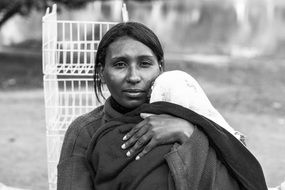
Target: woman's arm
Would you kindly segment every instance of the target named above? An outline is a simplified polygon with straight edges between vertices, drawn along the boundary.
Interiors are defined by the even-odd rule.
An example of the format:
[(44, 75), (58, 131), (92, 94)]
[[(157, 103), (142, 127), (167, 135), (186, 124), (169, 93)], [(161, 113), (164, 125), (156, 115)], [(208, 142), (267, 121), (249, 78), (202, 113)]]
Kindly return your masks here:
[(182, 144), (187, 141), (193, 133), (194, 127), (191, 123), (183, 119), (169, 115), (165, 114), (157, 115), (152, 115), (146, 118), (144, 114), (141, 114), (141, 117), (145, 119), (135, 126), (130, 132), (126, 134), (124, 138), (125, 142), (122, 146), (123, 149), (129, 149), (126, 156), (130, 156), (135, 153), (143, 147), (143, 150), (137, 155), (136, 159), (139, 159), (150, 151), (155, 147), (162, 144), (176, 143)]
[(58, 169), (57, 190), (93, 190), (93, 184), (92, 173), (89, 167), (86, 156), (86, 151), (91, 140), (92, 135), (96, 127), (94, 126), (100, 126), (101, 122), (100, 118), (98, 116), (97, 110), (89, 113), (78, 118), (71, 124), (66, 132), (64, 140), (61, 151), (60, 160), (59, 159)]

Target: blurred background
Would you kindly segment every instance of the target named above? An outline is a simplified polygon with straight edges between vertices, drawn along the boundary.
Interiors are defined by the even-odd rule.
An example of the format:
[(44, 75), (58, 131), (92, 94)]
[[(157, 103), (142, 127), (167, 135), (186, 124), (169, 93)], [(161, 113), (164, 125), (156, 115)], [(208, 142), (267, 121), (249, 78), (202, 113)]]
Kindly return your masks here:
[[(233, 127), (246, 135), (248, 147), (260, 162), (263, 168), (268, 186), (276, 186), (285, 180), (285, 74), (285, 0), (170, 0), (166, 1), (158, 0), (125, 0), (128, 9), (130, 20), (141, 22), (151, 28), (159, 37), (165, 50), (167, 70), (181, 69), (195, 77), (208, 95), (213, 104)], [(58, 20), (97, 21), (111, 21), (118, 22), (122, 21), (121, 10), (123, 1), (117, 0), (112, 1), (72, 0), (0, 0), (0, 7), (0, 147), (0, 190), (3, 184), (16, 187), (30, 189), (48, 189), (45, 123), (45, 116), (42, 67), (42, 18), (47, 8), (56, 2), (58, 6)]]

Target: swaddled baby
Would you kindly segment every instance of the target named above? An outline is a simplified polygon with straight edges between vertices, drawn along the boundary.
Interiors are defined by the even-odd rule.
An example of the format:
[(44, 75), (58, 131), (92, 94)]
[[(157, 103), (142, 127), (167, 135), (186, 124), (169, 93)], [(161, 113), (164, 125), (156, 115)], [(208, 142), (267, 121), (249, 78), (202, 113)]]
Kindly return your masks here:
[(193, 111), (213, 121), (228, 131), (244, 143), (244, 136), (240, 133), (236, 131), (229, 125), (218, 111), (214, 108), (209, 100), (203, 90), (198, 83), (192, 76), (185, 72), (177, 70), (169, 71), (165, 72), (158, 76), (154, 82), (150, 96), (150, 103), (160, 101), (164, 101), (180, 105)]
[[(173, 162), (178, 155), (181, 160), (181, 156), (192, 155), (191, 158), (200, 160), (191, 167), (191, 171), (201, 171), (201, 174), (190, 175), (190, 173), (185, 174), (191, 183), (200, 184), (200, 179), (207, 180), (215, 179), (215, 177), (208, 177), (220, 173), (215, 170), (220, 167), (212, 166), (216, 161), (212, 162), (214, 157), (213, 151), (209, 151), (209, 146), (218, 152), (220, 157), (224, 160), (228, 169), (242, 176), (248, 176), (246, 171), (248, 163), (252, 163), (253, 167), (259, 168), (258, 163), (246, 148), (231, 134), (235, 134), (235, 130), (231, 128), (215, 108), (211, 104), (207, 97), (195, 79), (186, 73), (181, 71), (169, 71), (161, 74), (154, 82), (150, 96), (150, 104), (144, 104), (121, 117), (115, 118), (107, 122), (98, 129), (94, 134), (88, 146), (86, 155), (95, 189), (128, 189), (140, 189), (140, 187), (152, 189), (159, 187), (166, 190), (167, 186), (173, 184), (172, 178), (169, 178), (173, 167), (169, 167), (166, 156)], [(136, 153), (127, 158), (126, 153), (127, 150), (120, 148), (123, 142), (123, 137), (135, 126), (143, 120), (139, 117), (141, 113), (151, 113), (175, 115), (198, 126), (195, 133), (188, 142), (178, 147), (173, 144), (162, 144), (154, 148), (140, 159), (140, 161), (135, 161)], [(248, 177), (242, 178), (244, 184), (251, 183)], [(207, 137), (202, 134), (198, 128), (203, 130)], [(167, 156), (171, 156), (176, 155), (173, 160)], [(221, 130), (222, 126), (226, 130)], [(188, 162), (194, 163), (193, 160)], [(185, 159), (190, 157), (182, 157)], [(187, 109), (181, 108), (186, 107)]]

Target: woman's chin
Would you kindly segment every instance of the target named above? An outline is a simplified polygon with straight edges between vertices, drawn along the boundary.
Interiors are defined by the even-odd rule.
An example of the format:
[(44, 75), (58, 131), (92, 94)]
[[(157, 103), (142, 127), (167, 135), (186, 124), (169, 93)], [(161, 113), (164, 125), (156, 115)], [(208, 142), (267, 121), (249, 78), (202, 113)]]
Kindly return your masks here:
[(127, 99), (129, 100), (125, 101), (123, 106), (129, 109), (134, 109), (140, 106), (145, 103), (146, 103), (146, 101), (144, 98), (143, 100), (139, 99)]

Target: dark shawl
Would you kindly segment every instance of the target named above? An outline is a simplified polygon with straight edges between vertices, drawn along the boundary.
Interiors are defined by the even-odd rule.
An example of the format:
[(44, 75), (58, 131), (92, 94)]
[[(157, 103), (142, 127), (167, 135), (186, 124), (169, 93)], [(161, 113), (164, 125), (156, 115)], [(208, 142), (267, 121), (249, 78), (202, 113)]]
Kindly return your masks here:
[[(93, 176), (95, 180), (93, 184), (115, 184), (123, 189), (120, 185), (121, 180), (132, 179), (138, 176), (128, 176), (128, 170), (141, 177), (136, 182), (130, 181), (134, 188), (153, 171), (158, 173), (166, 171), (163, 156), (170, 151), (171, 147), (170, 145), (165, 145), (157, 147), (145, 156), (144, 162), (138, 161), (133, 161), (135, 157), (126, 158), (125, 151), (120, 150), (120, 147), (123, 143), (122, 138), (134, 125), (142, 120), (139, 116), (140, 113), (167, 114), (175, 116), (186, 120), (197, 126), (208, 138), (210, 145), (215, 151), (219, 160), (224, 164), (228, 171), (236, 180), (238, 182), (241, 189), (250, 190), (267, 190), (267, 188), (263, 172), (259, 163), (246, 147), (227, 131), (212, 121), (190, 110), (175, 104), (164, 102), (158, 102), (150, 104), (145, 104), (133, 111), (120, 118), (115, 119), (99, 129), (93, 137), (87, 152), (87, 157), (91, 164), (92, 170), (96, 172)], [(110, 144), (111, 149), (104, 147), (104, 140), (107, 135), (110, 135), (108, 139), (113, 139), (114, 144)], [(104, 166), (98, 164), (100, 162), (105, 162)], [(120, 135), (114, 136), (114, 134), (122, 134)], [(165, 178), (160, 180), (165, 182)], [(124, 124), (123, 128), (119, 127)], [(107, 154), (110, 159), (108, 161)], [(113, 159), (113, 162), (108, 162)], [(112, 180), (112, 183), (107, 182)], [(102, 140), (102, 143), (98, 143)]]

